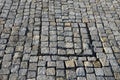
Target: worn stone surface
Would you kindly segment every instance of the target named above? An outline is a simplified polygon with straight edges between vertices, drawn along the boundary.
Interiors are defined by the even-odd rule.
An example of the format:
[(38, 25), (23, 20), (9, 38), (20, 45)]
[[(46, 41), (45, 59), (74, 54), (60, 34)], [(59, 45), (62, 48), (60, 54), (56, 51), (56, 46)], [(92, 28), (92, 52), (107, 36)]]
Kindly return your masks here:
[(55, 69), (53, 68), (47, 68), (47, 73), (45, 74), (50, 75), (55, 75)]
[(71, 68), (75, 67), (74, 61), (72, 60), (68, 61), (65, 61), (66, 67), (67, 68)]
[(0, 0), (0, 80), (120, 80), (120, 23), (120, 0)]
[(77, 76), (85, 76), (85, 70), (82, 68), (77, 68), (76, 71)]

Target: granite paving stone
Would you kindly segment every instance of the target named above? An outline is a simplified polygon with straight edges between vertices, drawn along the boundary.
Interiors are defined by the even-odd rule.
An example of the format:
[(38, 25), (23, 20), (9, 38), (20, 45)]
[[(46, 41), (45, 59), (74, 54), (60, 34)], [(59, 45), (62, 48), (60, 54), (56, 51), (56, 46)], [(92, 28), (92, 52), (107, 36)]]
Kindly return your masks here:
[(85, 76), (85, 70), (82, 68), (77, 68), (76, 71), (76, 75), (80, 77), (81, 76)]
[(120, 80), (120, 23), (120, 0), (0, 0), (0, 80)]

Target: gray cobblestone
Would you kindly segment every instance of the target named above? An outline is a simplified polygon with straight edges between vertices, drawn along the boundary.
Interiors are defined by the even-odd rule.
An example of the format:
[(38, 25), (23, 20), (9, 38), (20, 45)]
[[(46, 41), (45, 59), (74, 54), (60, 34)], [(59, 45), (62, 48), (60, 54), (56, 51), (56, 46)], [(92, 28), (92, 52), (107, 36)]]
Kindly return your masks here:
[(0, 78), (1, 79), (7, 80), (8, 79), (8, 75), (1, 75)]
[(66, 70), (66, 75), (67, 79), (72, 79), (76, 78), (76, 74), (74, 70)]
[(21, 58), (22, 54), (21, 52), (16, 52), (13, 57), (13, 59)]
[(120, 63), (120, 33), (119, 29), (120, 23), (120, 9), (119, 0), (61, 0), (0, 0), (0, 80), (120, 80), (120, 71), (119, 67)]
[(37, 77), (36, 76), (36, 72), (34, 71), (28, 71), (27, 78), (29, 79)]
[(18, 76), (17, 74), (11, 74), (9, 80), (16, 80)]
[(2, 45), (1, 43), (0, 50), (4, 50), (6, 46), (7, 45)]
[(76, 72), (77, 76), (85, 76), (85, 70), (82, 68), (77, 68)]
[(46, 61), (38, 61), (38, 66), (42, 66), (41, 67), (46, 65)]
[(38, 67), (38, 75), (45, 75), (46, 73), (46, 68), (44, 67)]
[(47, 64), (48, 67), (55, 67), (56, 66), (56, 62), (52, 61), (48, 61)]
[(5, 68), (9, 68), (11, 66), (11, 62), (7, 61), (3, 61), (2, 63), (2, 67)]
[(12, 73), (18, 73), (19, 65), (12, 65), (11, 72)]
[(55, 75), (55, 69), (53, 68), (47, 68), (47, 73), (45, 74), (50, 75)]
[(10, 70), (8, 69), (4, 69), (4, 68), (0, 70), (0, 74), (9, 74), (10, 72)]
[(36, 56), (31, 56), (30, 58), (30, 62), (37, 62), (38, 61), (38, 57)]
[(37, 63), (29, 63), (29, 70), (37, 70)]
[(63, 61), (57, 61), (56, 64), (56, 68), (60, 69), (58, 68), (62, 69), (63, 68), (64, 69), (65, 68), (64, 63)]
[(7, 47), (5, 51), (7, 53), (13, 53), (14, 49), (13, 47)]
[(56, 76), (60, 77), (64, 77), (65, 75), (65, 71), (63, 70), (56, 70)]
[(104, 74), (103, 70), (100, 68), (95, 68), (95, 72), (97, 76), (103, 76)]
[(29, 60), (30, 56), (29, 54), (24, 54), (22, 60)]
[(9, 34), (6, 34), (2, 33), (1, 36), (1, 38), (9, 38)]
[(105, 80), (105, 78), (101, 77), (97, 77), (97, 80)]
[(45, 75), (38, 75), (37, 78), (37, 80), (47, 80), (47, 76)]
[(19, 75), (23, 75), (22, 76), (27, 74), (27, 69), (20, 69), (19, 71)]
[(115, 78), (111, 77), (105, 77), (106, 80), (115, 80)]
[(94, 71), (94, 69), (92, 68), (85, 68), (87, 74), (88, 73), (93, 73)]
[(95, 74), (87, 74), (87, 79), (90, 80), (96, 80)]
[(12, 54), (6, 54), (5, 56), (4, 54), (3, 61), (11, 61), (12, 59)]
[(107, 76), (113, 76), (113, 74), (110, 68), (108, 67), (103, 67), (103, 71), (106, 77)]

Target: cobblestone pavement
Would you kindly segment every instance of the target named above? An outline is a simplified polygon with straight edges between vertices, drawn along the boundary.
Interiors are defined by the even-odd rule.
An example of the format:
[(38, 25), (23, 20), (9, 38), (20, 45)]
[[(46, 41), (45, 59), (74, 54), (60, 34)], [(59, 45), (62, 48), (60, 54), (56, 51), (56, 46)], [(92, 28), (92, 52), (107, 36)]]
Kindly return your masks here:
[(0, 0), (0, 80), (120, 80), (120, 0)]

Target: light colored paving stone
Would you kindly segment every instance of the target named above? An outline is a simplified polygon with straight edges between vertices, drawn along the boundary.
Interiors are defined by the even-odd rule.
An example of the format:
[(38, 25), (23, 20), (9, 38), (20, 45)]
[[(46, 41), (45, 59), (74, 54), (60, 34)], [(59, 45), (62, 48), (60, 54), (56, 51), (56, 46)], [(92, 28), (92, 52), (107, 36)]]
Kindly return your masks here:
[(120, 23), (120, 9), (119, 0), (61, 0), (0, 0), (0, 80), (120, 80), (120, 53), (120, 33), (119, 29)]

